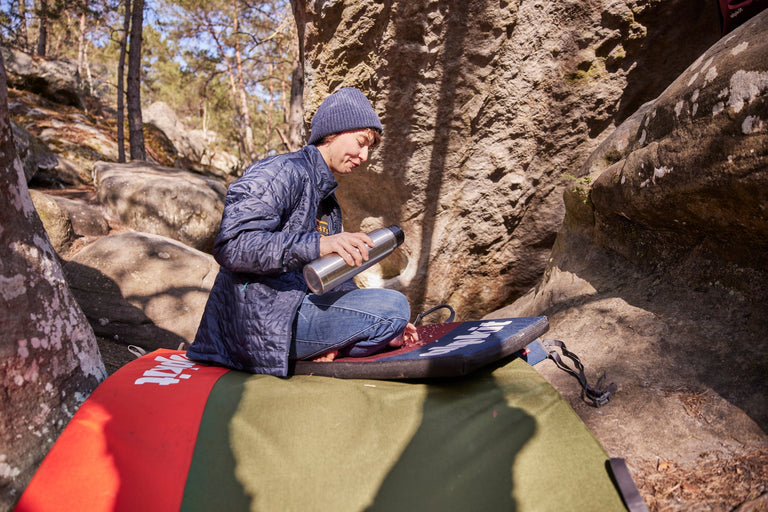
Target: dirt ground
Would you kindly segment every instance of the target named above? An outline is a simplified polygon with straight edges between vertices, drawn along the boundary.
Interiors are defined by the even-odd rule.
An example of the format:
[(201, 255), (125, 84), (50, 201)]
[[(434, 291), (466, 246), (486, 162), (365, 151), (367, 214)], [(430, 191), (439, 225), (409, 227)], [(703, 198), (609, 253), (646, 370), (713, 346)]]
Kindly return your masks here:
[(765, 304), (747, 301), (739, 292), (716, 281), (687, 286), (686, 270), (661, 276), (642, 272), (595, 250), (562, 261), (550, 269), (542, 284), (511, 305), (488, 317), (547, 315), (551, 328), (544, 337), (558, 339), (580, 357), (590, 383), (595, 383), (604, 371), (608, 382), (615, 382), (619, 389), (612, 400), (600, 409), (588, 405), (581, 399), (579, 383), (548, 360), (535, 367), (566, 398), (611, 457), (624, 457), (647, 504), (653, 511), (768, 511), (768, 321)]

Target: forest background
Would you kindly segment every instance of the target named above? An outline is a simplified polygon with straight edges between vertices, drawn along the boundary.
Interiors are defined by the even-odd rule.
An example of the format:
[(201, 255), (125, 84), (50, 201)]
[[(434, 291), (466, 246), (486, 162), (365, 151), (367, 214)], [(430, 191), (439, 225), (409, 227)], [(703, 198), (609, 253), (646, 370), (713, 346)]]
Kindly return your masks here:
[(221, 149), (236, 155), (241, 162), (250, 162), (268, 155), (298, 149), (303, 143), (301, 98), (291, 103), (291, 80), (300, 80), (297, 34), (289, 0), (254, 1), (242, 0), (0, 0), (0, 45), (16, 48), (33, 55), (76, 63), (83, 90), (115, 109), (121, 162), (125, 161), (123, 141), (130, 140), (130, 159), (145, 160), (140, 109), (155, 102), (167, 103), (189, 129), (202, 130), (213, 149)]

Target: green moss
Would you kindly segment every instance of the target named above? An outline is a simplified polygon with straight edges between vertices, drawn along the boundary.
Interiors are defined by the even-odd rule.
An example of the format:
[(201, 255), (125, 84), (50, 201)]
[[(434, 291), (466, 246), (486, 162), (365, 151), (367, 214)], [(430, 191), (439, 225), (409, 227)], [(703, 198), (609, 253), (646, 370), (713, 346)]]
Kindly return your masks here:
[(590, 186), (593, 179), (588, 175), (578, 178), (574, 176), (564, 172), (563, 176), (575, 182), (578, 185), (572, 189), (571, 192), (579, 196), (584, 204), (591, 204), (590, 195)]
[(577, 85), (587, 83), (599, 78), (604, 74), (605, 68), (603, 59), (599, 58), (590, 63), (588, 69), (577, 69), (565, 75), (565, 82), (572, 85)]
[(623, 158), (623, 154), (619, 150), (615, 148), (611, 148), (603, 154), (603, 157), (609, 165), (615, 163), (619, 161)]

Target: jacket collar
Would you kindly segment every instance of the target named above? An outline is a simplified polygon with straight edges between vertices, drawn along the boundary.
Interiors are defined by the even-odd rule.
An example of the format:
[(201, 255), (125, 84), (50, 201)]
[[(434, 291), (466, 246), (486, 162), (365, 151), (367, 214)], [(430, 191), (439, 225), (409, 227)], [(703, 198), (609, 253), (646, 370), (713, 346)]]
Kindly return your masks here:
[(323, 158), (318, 148), (314, 145), (307, 145), (302, 150), (310, 164), (310, 173), (312, 176), (316, 187), (320, 195), (323, 199), (332, 194), (337, 189), (338, 185), (330, 169)]

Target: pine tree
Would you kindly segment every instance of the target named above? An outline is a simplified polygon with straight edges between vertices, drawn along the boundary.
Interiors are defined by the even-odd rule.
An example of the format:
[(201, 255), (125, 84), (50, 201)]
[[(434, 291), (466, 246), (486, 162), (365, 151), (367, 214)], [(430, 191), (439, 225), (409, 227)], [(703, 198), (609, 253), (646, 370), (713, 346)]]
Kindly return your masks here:
[[(258, 2), (243, 0), (178, 0), (165, 3), (169, 26), (168, 36), (174, 43), (189, 69), (207, 69), (211, 74), (206, 86), (225, 83), (228, 89), (229, 129), (234, 131), (241, 157), (245, 160), (253, 160), (279, 150), (291, 150), (300, 147), (300, 141), (293, 146), (285, 134), (288, 130), (288, 99), (293, 61), (291, 40), (296, 37), (291, 13), (286, 0), (275, 0)], [(223, 123), (227, 113), (216, 108), (213, 115), (221, 119), (213, 119), (214, 124)], [(207, 113), (212, 109), (202, 108)]]
[(124, 76), (126, 55), (127, 51), (128, 34), (130, 30), (132, 0), (125, 0), (124, 5), (123, 28), (120, 39), (119, 48), (119, 56), (117, 70), (117, 97), (116, 104), (118, 159), (118, 163), (126, 163), (124, 126), (125, 124), (125, 108), (124, 104), (125, 90), (125, 80)]
[(129, 131), (129, 143), (131, 160), (146, 160), (146, 153), (143, 132), (141, 97), (141, 53), (143, 22), (144, 0), (133, 0), (130, 25), (130, 37), (128, 59), (127, 90), (127, 104)]
[(38, 11), (39, 26), (38, 35), (38, 42), (36, 52), (37, 56), (46, 57), (47, 47), (49, 19), (49, 8), (47, 0), (40, 0), (40, 5)]

